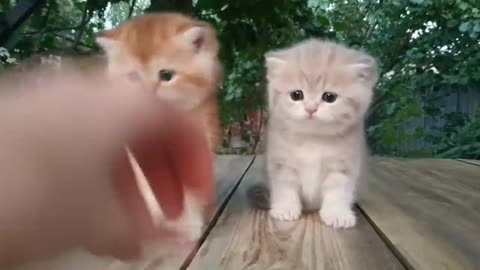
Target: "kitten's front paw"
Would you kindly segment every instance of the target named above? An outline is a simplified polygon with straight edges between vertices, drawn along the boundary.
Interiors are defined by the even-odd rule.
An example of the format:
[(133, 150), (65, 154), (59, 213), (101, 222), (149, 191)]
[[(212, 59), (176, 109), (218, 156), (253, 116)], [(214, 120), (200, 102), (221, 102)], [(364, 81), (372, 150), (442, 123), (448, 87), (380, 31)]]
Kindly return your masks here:
[(322, 207), (319, 213), (321, 218), (326, 225), (331, 226), (335, 228), (346, 228), (353, 227), (356, 223), (356, 217), (351, 209), (344, 207), (327, 207)]
[(282, 206), (284, 207), (272, 207), (272, 208), (269, 212), (269, 213), (272, 218), (284, 221), (290, 221), (299, 219), (301, 215), (301, 208), (297, 207), (288, 207)]

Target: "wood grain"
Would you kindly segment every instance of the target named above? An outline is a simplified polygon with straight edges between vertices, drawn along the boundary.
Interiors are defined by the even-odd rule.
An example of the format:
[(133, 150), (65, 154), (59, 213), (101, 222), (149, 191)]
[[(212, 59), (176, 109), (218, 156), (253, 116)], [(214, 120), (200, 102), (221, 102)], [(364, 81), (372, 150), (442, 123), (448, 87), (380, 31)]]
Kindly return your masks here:
[[(81, 250), (78, 250), (63, 254), (55, 258), (45, 261), (32, 263), (20, 266), (15, 270), (115, 270), (150, 270), (169, 269), (167, 270), (179, 269), (191, 251), (191, 249), (184, 249), (174, 248), (167, 246), (153, 246), (148, 249), (144, 258), (134, 262), (126, 263), (106, 257), (97, 257)], [(215, 166), (217, 198), (217, 211), (219, 206), (227, 197), (250, 164), (254, 156), (226, 156), (217, 156)]]
[(263, 157), (257, 156), (255, 162), (245, 176), (237, 191), (230, 201), (213, 229), (188, 268), (193, 270), (202, 269), (212, 270), (217, 269), (312, 269), (320, 270), (325, 269), (369, 269), (404, 269), (386, 246), (362, 216), (360, 216), (358, 226), (352, 229), (342, 230), (336, 230), (321, 223), (320, 219), (317, 213), (304, 216), (301, 220), (293, 222), (273, 221), (265, 210), (252, 209), (247, 199), (247, 190), (265, 180)]
[(384, 159), (376, 158), (372, 164), (368, 194), (358, 202), (360, 207), (385, 236), (398, 252), (403, 259), (405, 264), (414, 269), (480, 269), (480, 167), (453, 160), (418, 159), (414, 160), (398, 159)]

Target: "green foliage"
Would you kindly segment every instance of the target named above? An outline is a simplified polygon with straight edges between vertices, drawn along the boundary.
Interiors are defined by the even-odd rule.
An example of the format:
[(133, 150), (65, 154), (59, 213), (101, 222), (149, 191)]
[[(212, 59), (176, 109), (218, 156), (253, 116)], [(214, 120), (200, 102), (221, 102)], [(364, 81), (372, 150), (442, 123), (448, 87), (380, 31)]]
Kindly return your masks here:
[[(367, 121), (367, 132), (370, 145), (374, 153), (385, 155), (457, 157), (478, 158), (478, 134), (480, 119), (479, 113), (471, 116), (457, 112), (447, 112), (443, 105), (452, 93), (460, 93), (468, 89), (480, 90), (480, 5), (477, 0), (410, 0), (406, 1), (360, 0), (338, 1), (316, 0), (244, 0), (240, 1), (196, 0), (124, 0), (47, 0), (47, 4), (30, 18), (0, 54), (2, 64), (13, 58), (21, 60), (34, 54), (53, 51), (96, 52), (94, 37), (98, 30), (112, 27), (144, 11), (177, 10), (188, 13), (213, 24), (217, 31), (221, 44), (221, 58), (225, 68), (225, 74), (219, 97), (222, 123), (227, 130), (240, 125), (242, 136), (248, 144), (257, 145), (261, 130), (261, 123), (252, 124), (251, 113), (265, 109), (264, 54), (269, 50), (286, 46), (308, 37), (321, 37), (340, 41), (357, 48), (362, 48), (377, 58), (381, 73), (375, 96)], [(13, 2), (9, 0), (0, 0), (0, 10), (9, 10)], [(423, 118), (440, 124), (432, 128), (418, 124)], [(407, 145), (424, 145), (423, 148), (411, 148)]]
[(477, 111), (472, 120), (466, 122), (466, 124), (452, 127), (452, 131), (444, 133), (442, 137), (442, 143), (443, 147), (438, 151), (436, 157), (443, 158), (459, 158), (476, 159), (480, 159), (480, 110)]
[(16, 63), (16, 59), (12, 57), (6, 48), (0, 47), (0, 63), (7, 65)]
[(247, 113), (262, 108), (265, 100), (263, 55), (270, 49), (288, 45), (297, 40), (304, 38), (311, 32), (315, 30), (313, 25), (316, 19), (312, 11), (304, 1), (297, 0), (293, 1), (282, 0), (278, 1), (269, 0), (263, 1), (248, 1), (240, 2), (232, 1), (227, 4), (221, 1), (199, 0), (194, 10), (200, 18), (213, 24), (218, 32), (222, 48), (221, 56), (225, 67), (225, 79), (220, 96), (222, 103), (222, 122), (227, 125), (245, 117)]
[[(136, 0), (131, 3), (127, 0), (46, 0), (44, 5), (40, 8), (25, 22), (6, 46), (12, 55), (19, 59), (24, 59), (36, 54), (58, 52), (87, 53), (96, 51), (95, 34), (97, 31), (117, 25), (125, 20), (130, 16), (134, 16), (143, 12), (150, 2), (147, 0)], [(8, 0), (0, 0), (0, 7), (7, 6)]]

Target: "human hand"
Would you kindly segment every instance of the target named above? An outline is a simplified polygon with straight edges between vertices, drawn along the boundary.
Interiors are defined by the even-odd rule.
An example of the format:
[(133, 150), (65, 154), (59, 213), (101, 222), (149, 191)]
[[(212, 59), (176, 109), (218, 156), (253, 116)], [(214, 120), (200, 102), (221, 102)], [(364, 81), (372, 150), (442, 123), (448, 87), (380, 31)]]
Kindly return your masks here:
[(139, 256), (141, 241), (155, 239), (160, 240), (170, 234), (166, 229), (154, 227), (136, 186), (130, 166), (126, 160), (125, 143), (132, 149), (151, 184), (166, 216), (173, 219), (183, 211), (183, 199), (185, 187), (207, 205), (213, 199), (213, 179), (212, 158), (200, 127), (186, 115), (161, 102), (135, 86), (122, 81), (109, 81), (103, 75), (92, 72), (87, 74), (72, 70), (64, 70), (60, 72), (33, 72), (23, 85), (25, 92), (17, 92), (20, 84), (4, 78), (0, 83), (2, 90), (10, 90), (0, 101), (0, 264), (10, 264), (51, 255), (75, 247), (84, 247), (97, 254), (104, 254), (126, 259)]

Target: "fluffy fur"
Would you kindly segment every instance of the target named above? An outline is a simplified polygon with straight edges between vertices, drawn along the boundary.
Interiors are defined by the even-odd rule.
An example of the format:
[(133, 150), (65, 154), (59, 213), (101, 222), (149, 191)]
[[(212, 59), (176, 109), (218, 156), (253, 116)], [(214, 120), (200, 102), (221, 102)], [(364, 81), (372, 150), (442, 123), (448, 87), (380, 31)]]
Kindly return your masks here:
[[(132, 82), (138, 83), (158, 97), (169, 101), (184, 110), (189, 111), (204, 125), (208, 142), (213, 153), (217, 148), (221, 139), (216, 95), (218, 84), (222, 77), (222, 68), (217, 56), (219, 47), (214, 29), (208, 24), (180, 14), (164, 12), (162, 13), (153, 13), (133, 18), (114, 29), (99, 33), (96, 40), (106, 53), (108, 61), (108, 73), (115, 77), (127, 78)], [(169, 80), (162, 79), (162, 72), (172, 75)]]
[[(302, 210), (319, 210), (320, 217), (328, 225), (335, 227), (350, 227), (356, 225), (356, 218), (352, 209), (358, 183), (362, 175), (367, 155), (367, 150), (364, 133), (364, 118), (372, 99), (374, 86), (378, 79), (377, 62), (366, 53), (348, 48), (340, 44), (316, 39), (308, 39), (287, 48), (266, 53), (267, 78), (268, 82), (269, 120), (267, 132), (266, 160), (270, 186), (270, 215), (274, 218), (282, 220), (294, 220), (300, 218)], [(295, 90), (301, 90), (304, 98), (294, 101), (291, 96)], [(336, 99), (331, 103), (332, 97), (324, 96), (327, 91), (336, 95)]]

